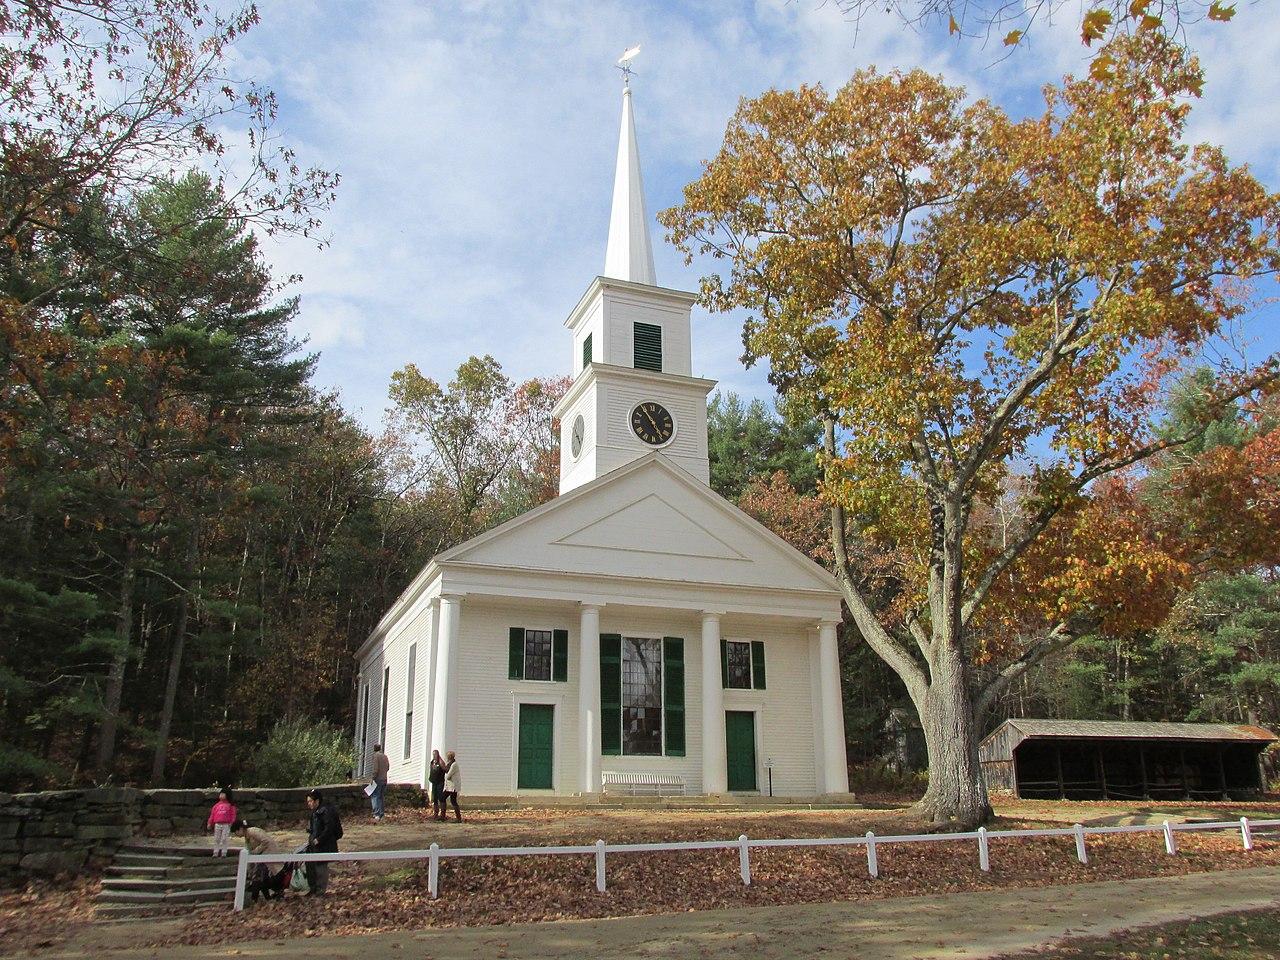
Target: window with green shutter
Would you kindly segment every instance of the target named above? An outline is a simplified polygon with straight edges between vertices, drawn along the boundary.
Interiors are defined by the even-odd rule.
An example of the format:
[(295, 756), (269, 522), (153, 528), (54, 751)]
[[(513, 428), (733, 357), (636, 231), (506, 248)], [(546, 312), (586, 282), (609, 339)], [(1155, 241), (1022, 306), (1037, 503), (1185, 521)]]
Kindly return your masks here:
[(568, 631), (563, 629), (554, 630), (552, 669), (552, 681), (567, 682), (568, 640)]
[(621, 636), (617, 634), (600, 634), (601, 727), (601, 751), (603, 755), (621, 755)]
[(764, 643), (760, 641), (731, 641), (721, 640), (721, 660), (722, 686), (727, 689), (766, 689), (766, 673), (764, 649)]
[(584, 369), (592, 363), (593, 356), (592, 353), (592, 334), (588, 334), (584, 340), (582, 350), (582, 367)]
[(757, 689), (766, 689), (766, 678), (764, 648), (764, 643), (759, 641), (751, 641), (752, 688)]
[(509, 632), (509, 679), (524, 679), (524, 627), (510, 627)]
[(568, 631), (564, 629), (551, 630), (509, 627), (509, 679), (531, 681), (564, 682), (568, 680)]
[(664, 642), (664, 737), (666, 756), (685, 756), (684, 638), (665, 637)]
[(635, 368), (658, 372), (662, 372), (662, 328), (658, 325), (635, 322), (633, 328), (633, 355)]

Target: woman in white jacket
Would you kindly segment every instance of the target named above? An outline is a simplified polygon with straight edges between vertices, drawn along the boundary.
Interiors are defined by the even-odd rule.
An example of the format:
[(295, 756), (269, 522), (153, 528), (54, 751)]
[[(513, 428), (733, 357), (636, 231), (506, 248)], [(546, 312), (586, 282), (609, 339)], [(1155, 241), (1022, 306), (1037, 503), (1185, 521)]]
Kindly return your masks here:
[(462, 821), (458, 800), (458, 795), (461, 788), (461, 776), (460, 767), (454, 751), (448, 751), (444, 779), (443, 801), (441, 805), (442, 820), (447, 816), (447, 806), (451, 801), (457, 823)]

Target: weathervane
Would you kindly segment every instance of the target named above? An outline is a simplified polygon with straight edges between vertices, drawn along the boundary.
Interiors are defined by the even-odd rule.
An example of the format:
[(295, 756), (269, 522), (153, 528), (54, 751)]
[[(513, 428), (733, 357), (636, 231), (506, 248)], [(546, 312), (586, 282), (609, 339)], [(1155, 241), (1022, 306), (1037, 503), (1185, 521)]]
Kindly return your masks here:
[(631, 66), (631, 62), (640, 52), (641, 46), (637, 44), (625, 50), (621, 57), (617, 61), (616, 66), (621, 70), (624, 81), (624, 87), (628, 87), (630, 78), (634, 74)]

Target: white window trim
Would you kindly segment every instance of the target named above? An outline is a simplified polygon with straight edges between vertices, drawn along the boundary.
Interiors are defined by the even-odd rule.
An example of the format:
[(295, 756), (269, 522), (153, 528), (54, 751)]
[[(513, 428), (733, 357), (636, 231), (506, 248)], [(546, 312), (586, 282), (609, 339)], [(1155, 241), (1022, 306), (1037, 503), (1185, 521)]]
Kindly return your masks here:
[(408, 761), (412, 760), (411, 749), (413, 738), (413, 724), (416, 713), (415, 700), (417, 693), (416, 686), (418, 682), (418, 676), (417, 663), (418, 645), (417, 641), (411, 641), (407, 647), (406, 658), (405, 698), (404, 710), (405, 720), (402, 736), (401, 752), (403, 761)]
[[(569, 681), (558, 681), (554, 680), (555, 664), (555, 633), (556, 629), (565, 630), (568, 634), (568, 648), (573, 648), (573, 634), (567, 626), (551, 627), (522, 625), (521, 629), (525, 631), (525, 650), (522, 659), (522, 672), (528, 661), (527, 650), (527, 634), (530, 630), (550, 632), (551, 636), (551, 653), (550, 676), (545, 680), (538, 679), (525, 676), (509, 682), (534, 684), (540, 686), (556, 684), (565, 684)], [(566, 673), (570, 672), (568, 668), (568, 657), (566, 657)]]
[[(737, 643), (746, 644), (748, 648), (748, 669), (750, 680), (748, 688), (726, 686), (723, 688), (726, 693), (731, 692), (739, 693), (754, 692), (763, 692), (758, 690), (755, 685), (754, 668), (754, 661), (751, 655), (750, 645), (754, 640), (737, 637), (724, 637), (725, 643)], [(755, 642), (765, 642), (756, 640)]]
[[(661, 666), (660, 693), (660, 719), (659, 740), (660, 752), (653, 754), (646, 753), (642, 754), (630, 753), (625, 752), (625, 728), (620, 730), (620, 748), (619, 757), (650, 758), (667, 758), (665, 743), (666, 737), (666, 706), (665, 637), (630, 636), (623, 633), (621, 637), (620, 664), (619, 662), (620, 682), (625, 662), (625, 647), (627, 639), (640, 640), (656, 640), (659, 650)], [(625, 714), (626, 705), (622, 703), (620, 694), (620, 725)], [(688, 754), (688, 722), (686, 713), (686, 757)], [(688, 687), (688, 675), (686, 669), (686, 694)], [(685, 759), (679, 756), (674, 759)]]
[[(532, 795), (536, 796), (558, 794), (561, 788), (560, 772), (563, 753), (563, 738), (564, 696), (560, 694), (538, 694), (512, 691), (512, 723), (510, 786), (512, 795)], [(541, 789), (518, 789), (519, 761), (519, 714), (521, 704), (540, 705), (549, 705), (553, 707), (553, 741), (552, 786), (549, 790)]]

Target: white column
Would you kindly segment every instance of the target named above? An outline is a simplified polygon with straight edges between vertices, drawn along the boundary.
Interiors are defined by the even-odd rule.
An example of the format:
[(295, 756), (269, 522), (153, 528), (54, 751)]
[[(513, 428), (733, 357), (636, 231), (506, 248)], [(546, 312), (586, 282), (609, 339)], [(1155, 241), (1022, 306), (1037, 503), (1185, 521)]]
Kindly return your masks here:
[(436, 661), (432, 717), (431, 748), (440, 751), (443, 757), (450, 749), (456, 749), (457, 682), (456, 678), (462, 597), (442, 594), (439, 601), (439, 613), (440, 623), (437, 635)]
[(848, 793), (848, 779), (842, 701), (840, 683), (840, 670), (836, 634), (836, 624), (833, 620), (819, 623), (819, 661), (822, 715), (821, 735), (823, 739), (822, 755), (824, 771), (822, 780), (827, 793)]
[(600, 663), (599, 606), (583, 603), (580, 608), (579, 703), (579, 741), (582, 760), (580, 775), (580, 789), (585, 794), (600, 793), (602, 784), (601, 769)]
[(702, 785), (704, 794), (727, 793), (727, 770), (725, 720), (721, 671), (720, 642), (721, 635), (719, 614), (703, 612), (702, 621)]

